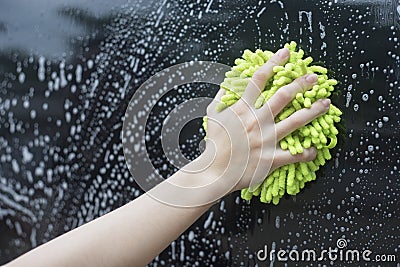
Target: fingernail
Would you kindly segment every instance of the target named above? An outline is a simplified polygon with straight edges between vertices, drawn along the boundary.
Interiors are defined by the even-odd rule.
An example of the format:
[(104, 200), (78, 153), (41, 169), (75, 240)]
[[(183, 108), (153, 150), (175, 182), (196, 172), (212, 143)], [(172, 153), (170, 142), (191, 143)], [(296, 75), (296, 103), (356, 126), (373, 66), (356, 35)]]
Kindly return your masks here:
[(323, 99), (322, 101), (323, 105), (326, 105), (324, 106), (329, 107), (330, 103), (331, 103), (330, 99)]
[(284, 58), (288, 57), (289, 55), (289, 50), (287, 48), (283, 48), (279, 50), (277, 54), (279, 57)]
[(318, 76), (315, 74), (311, 74), (307, 75), (305, 79), (306, 79), (306, 81), (310, 83), (314, 83), (318, 81)]

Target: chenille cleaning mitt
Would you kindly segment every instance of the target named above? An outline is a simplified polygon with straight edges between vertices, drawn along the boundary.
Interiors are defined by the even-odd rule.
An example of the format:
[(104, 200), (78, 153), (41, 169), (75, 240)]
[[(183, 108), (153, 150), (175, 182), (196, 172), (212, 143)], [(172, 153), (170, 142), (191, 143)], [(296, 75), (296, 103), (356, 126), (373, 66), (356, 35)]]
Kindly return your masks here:
[[(254, 196), (259, 196), (260, 202), (278, 204), (284, 194), (295, 195), (304, 187), (305, 183), (316, 179), (316, 171), (331, 158), (330, 150), (336, 146), (338, 131), (335, 126), (341, 119), (342, 112), (331, 103), (328, 112), (315, 119), (311, 122), (288, 135), (279, 142), (280, 146), (283, 150), (289, 150), (291, 154), (302, 153), (304, 148), (314, 146), (317, 150), (317, 157), (312, 161), (289, 164), (276, 169), (265, 178), (263, 182), (251, 190), (247, 188), (241, 191), (241, 197), (246, 200), (250, 200)], [(298, 110), (310, 107), (312, 103), (321, 98), (329, 98), (334, 90), (337, 80), (328, 78), (326, 67), (311, 64), (313, 60), (310, 56), (303, 59), (304, 53), (303, 49), (296, 50), (297, 44), (293, 41), (284, 46), (290, 50), (290, 58), (284, 66), (277, 66), (273, 68), (275, 74), (265, 87), (261, 95), (254, 104), (257, 109), (268, 101), (279, 88), (306, 74), (318, 74), (318, 82), (313, 88), (303, 93), (297, 93), (295, 97), (275, 118), (275, 123), (283, 120)], [(225, 74), (225, 78), (220, 86), (226, 90), (217, 108), (218, 112), (237, 102), (243, 93), (250, 79), (256, 70), (268, 61), (274, 53), (270, 51), (263, 51), (258, 49), (254, 52), (246, 49), (241, 58), (235, 59), (235, 66)], [(204, 117), (203, 127), (206, 129), (208, 118)]]

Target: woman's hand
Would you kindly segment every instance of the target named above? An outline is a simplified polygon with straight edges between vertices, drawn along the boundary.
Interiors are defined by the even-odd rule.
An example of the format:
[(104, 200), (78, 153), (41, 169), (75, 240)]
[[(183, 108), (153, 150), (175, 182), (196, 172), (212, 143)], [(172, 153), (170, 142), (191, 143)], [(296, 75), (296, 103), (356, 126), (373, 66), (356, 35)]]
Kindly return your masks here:
[(310, 89), (317, 81), (317, 74), (306, 75), (281, 88), (269, 99), (265, 105), (258, 109), (254, 109), (254, 104), (269, 79), (274, 75), (273, 66), (282, 65), (289, 59), (289, 49), (283, 48), (276, 53), (270, 60), (255, 72), (242, 97), (238, 102), (221, 112), (216, 112), (216, 106), (225, 90), (221, 89), (207, 109), (207, 135), (205, 152), (200, 158), (205, 157), (213, 161), (208, 166), (218, 179), (223, 179), (229, 191), (239, 190), (262, 182), (266, 176), (278, 167), (291, 163), (303, 161), (312, 161), (316, 155), (316, 148), (305, 149), (301, 154), (292, 155), (288, 150), (284, 151), (279, 147), (278, 143), (283, 137), (328, 111), (330, 102), (329, 98), (316, 101), (310, 108), (305, 108), (296, 112), (286, 119), (277, 123), (274, 122), (274, 117), (294, 98), (297, 93)]
[(201, 156), (167, 179), (133, 201), (101, 217), (60, 236), (28, 252), (7, 265), (12, 266), (144, 266), (154, 258), (205, 212), (215, 201), (227, 193), (259, 183), (275, 168), (292, 162), (313, 160), (317, 152), (313, 149), (306, 150), (302, 153), (294, 156), (278, 147), (277, 143), (281, 138), (327, 111), (329, 106), (329, 100), (316, 101), (309, 109), (299, 110), (286, 119), (275, 124), (274, 117), (289, 103), (296, 93), (310, 88), (316, 81), (315, 75), (299, 78), (292, 83), (283, 87), (261, 108), (256, 110), (253, 104), (268, 80), (272, 77), (274, 66), (283, 64), (288, 58), (290, 52), (286, 49), (282, 49), (254, 74), (241, 100), (229, 108), (219, 113), (215, 111), (215, 106), (225, 91), (220, 91), (208, 109), (208, 125), (206, 149)]

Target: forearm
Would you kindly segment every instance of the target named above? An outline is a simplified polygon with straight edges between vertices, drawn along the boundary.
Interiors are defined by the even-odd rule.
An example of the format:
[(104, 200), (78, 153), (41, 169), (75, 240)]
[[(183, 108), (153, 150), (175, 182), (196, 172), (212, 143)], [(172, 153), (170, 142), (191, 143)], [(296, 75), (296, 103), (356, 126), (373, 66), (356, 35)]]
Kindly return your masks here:
[(208, 190), (208, 194), (195, 194), (175, 195), (175, 197), (204, 203), (203, 205), (194, 207), (179, 207), (170, 205), (155, 199), (156, 192), (163, 192), (170, 189), (170, 182), (185, 186), (198, 186), (201, 179), (206, 183), (211, 180), (207, 172), (190, 173), (179, 171), (168, 179), (133, 201), (95, 220), (73, 230), (27, 253), (9, 264), (10, 266), (144, 266), (155, 257), (192, 224), (213, 204), (212, 200), (216, 199), (225, 192), (222, 188), (210, 186), (214, 190)]

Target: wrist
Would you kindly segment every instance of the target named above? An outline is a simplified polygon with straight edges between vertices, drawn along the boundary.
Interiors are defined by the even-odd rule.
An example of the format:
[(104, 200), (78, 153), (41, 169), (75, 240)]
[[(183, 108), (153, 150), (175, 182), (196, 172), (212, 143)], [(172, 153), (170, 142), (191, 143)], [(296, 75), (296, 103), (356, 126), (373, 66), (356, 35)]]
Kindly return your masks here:
[(213, 149), (206, 149), (196, 160), (191, 162), (190, 164), (194, 164), (197, 160), (202, 166), (207, 166), (204, 172), (206, 177), (210, 177), (210, 179), (214, 179), (215, 183), (215, 187), (218, 187), (226, 192), (225, 195), (232, 193), (232, 192), (240, 190), (240, 180), (243, 176), (247, 165), (240, 162), (231, 162), (232, 158), (229, 156), (219, 157), (216, 159)]
[(213, 203), (233, 191), (234, 185), (221, 171), (212, 164), (212, 160), (208, 155), (203, 153), (202, 155), (182, 168), (177, 172), (166, 180), (148, 192), (152, 197), (166, 204), (174, 206), (188, 207), (201, 206)]
[(207, 186), (209, 190), (212, 190), (212, 192), (216, 192), (222, 197), (233, 192), (237, 190), (236, 186), (240, 177), (238, 174), (233, 172), (232, 168), (228, 168), (229, 164), (229, 159), (225, 162), (216, 161), (214, 156), (212, 152), (205, 150), (200, 156), (193, 161), (184, 167), (181, 171), (196, 174), (198, 179), (194, 179), (195, 183), (194, 186)]

